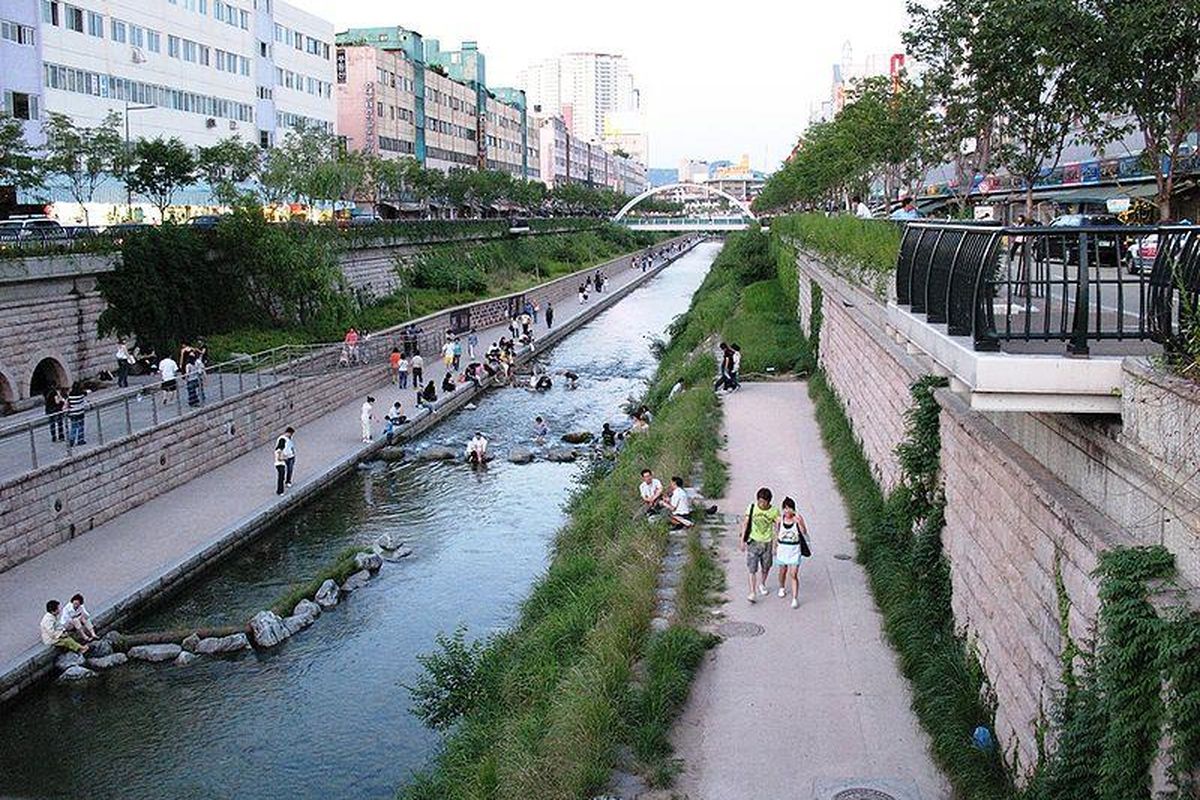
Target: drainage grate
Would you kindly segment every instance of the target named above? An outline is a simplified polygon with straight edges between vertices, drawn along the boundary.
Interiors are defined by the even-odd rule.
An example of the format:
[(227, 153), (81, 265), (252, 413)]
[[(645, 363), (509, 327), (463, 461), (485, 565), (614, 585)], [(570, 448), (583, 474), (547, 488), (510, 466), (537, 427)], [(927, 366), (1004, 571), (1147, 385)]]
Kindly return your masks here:
[(892, 795), (875, 789), (867, 788), (851, 788), (840, 791), (833, 795), (832, 800), (896, 800)]
[(836, 553), (833, 557), (838, 560), (851, 560), (852, 556), (848, 554), (844, 553)]
[(723, 637), (752, 637), (761, 635), (765, 632), (765, 628), (761, 625), (754, 623), (748, 622), (728, 621), (717, 626), (717, 633)]

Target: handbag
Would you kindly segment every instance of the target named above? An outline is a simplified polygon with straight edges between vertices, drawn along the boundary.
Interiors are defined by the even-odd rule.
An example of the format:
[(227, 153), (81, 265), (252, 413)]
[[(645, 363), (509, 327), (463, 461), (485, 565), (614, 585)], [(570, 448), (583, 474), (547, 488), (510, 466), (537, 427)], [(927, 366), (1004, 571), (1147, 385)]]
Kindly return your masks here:
[(752, 527), (752, 522), (754, 506), (753, 502), (748, 508), (745, 525), (742, 534), (742, 542), (747, 544), (750, 540), (750, 535)]
[(807, 558), (811, 557), (812, 553), (810, 547), (804, 534), (800, 533), (799, 543), (801, 556)]

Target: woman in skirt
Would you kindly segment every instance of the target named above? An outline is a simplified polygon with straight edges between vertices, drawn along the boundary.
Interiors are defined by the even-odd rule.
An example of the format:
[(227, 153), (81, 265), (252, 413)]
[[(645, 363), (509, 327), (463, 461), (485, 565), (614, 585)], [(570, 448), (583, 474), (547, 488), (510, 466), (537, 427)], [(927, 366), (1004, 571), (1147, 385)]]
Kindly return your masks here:
[(798, 592), (799, 584), (798, 573), (802, 555), (802, 543), (807, 535), (805, 520), (797, 513), (795, 502), (792, 498), (786, 496), (781, 505), (781, 515), (778, 525), (776, 539), (777, 545), (775, 562), (778, 566), (779, 586), (778, 595), (781, 599), (787, 596), (787, 587), (790, 580), (792, 590), (791, 608), (798, 608)]

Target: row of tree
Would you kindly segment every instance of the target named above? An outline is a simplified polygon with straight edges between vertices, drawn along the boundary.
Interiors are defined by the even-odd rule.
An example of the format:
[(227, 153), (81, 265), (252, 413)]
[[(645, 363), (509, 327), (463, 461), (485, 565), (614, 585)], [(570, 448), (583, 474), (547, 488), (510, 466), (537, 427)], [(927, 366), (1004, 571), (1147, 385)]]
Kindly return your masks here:
[(1035, 181), (1059, 165), (1065, 148), (1074, 141), (1100, 150), (1134, 133), (1140, 135), (1145, 170), (1155, 175), (1160, 219), (1167, 219), (1182, 149), (1200, 125), (1200, 3), (1157, 0), (940, 0), (936, 3), (908, 2), (910, 24), (903, 37), (908, 52), (918, 63), (917, 78), (871, 78), (855, 84), (842, 111), (830, 122), (809, 126), (789, 161), (769, 180), (756, 204), (766, 210), (837, 199), (882, 184), (890, 201), (899, 190), (918, 191), (932, 167), (947, 165), (952, 175), (949, 186), (961, 208), (983, 174), (1005, 170), (1023, 191), (1027, 210), (1032, 210)]
[(102, 184), (112, 179), (123, 183), (131, 194), (146, 199), (163, 214), (183, 188), (206, 185), (214, 204), (230, 207), (257, 203), (274, 204), (296, 201), (310, 206), (342, 200), (403, 201), (454, 208), (459, 213), (482, 214), (496, 207), (530, 212), (541, 209), (588, 215), (612, 213), (628, 199), (607, 187), (572, 184), (549, 190), (538, 181), (526, 181), (501, 171), (459, 168), (444, 172), (424, 167), (413, 158), (387, 159), (374, 154), (347, 151), (335, 136), (318, 128), (291, 128), (277, 146), (264, 150), (235, 136), (193, 149), (177, 138), (140, 139), (126, 143), (120, 132), (120, 116), (113, 111), (97, 126), (81, 126), (65, 115), (50, 113), (45, 124), (46, 144), (38, 149), (27, 143), (20, 120), (0, 116), (0, 184), (35, 190), (51, 181), (62, 185), (80, 205), (91, 202)]

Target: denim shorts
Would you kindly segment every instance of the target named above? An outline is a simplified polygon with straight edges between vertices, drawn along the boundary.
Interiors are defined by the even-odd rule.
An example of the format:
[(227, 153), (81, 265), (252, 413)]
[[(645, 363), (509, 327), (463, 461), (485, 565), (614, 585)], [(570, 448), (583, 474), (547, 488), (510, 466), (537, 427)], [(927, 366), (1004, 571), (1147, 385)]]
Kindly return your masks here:
[(747, 544), (746, 551), (746, 562), (748, 570), (753, 574), (760, 569), (764, 572), (770, 572), (773, 560), (773, 542), (759, 542), (751, 539)]

